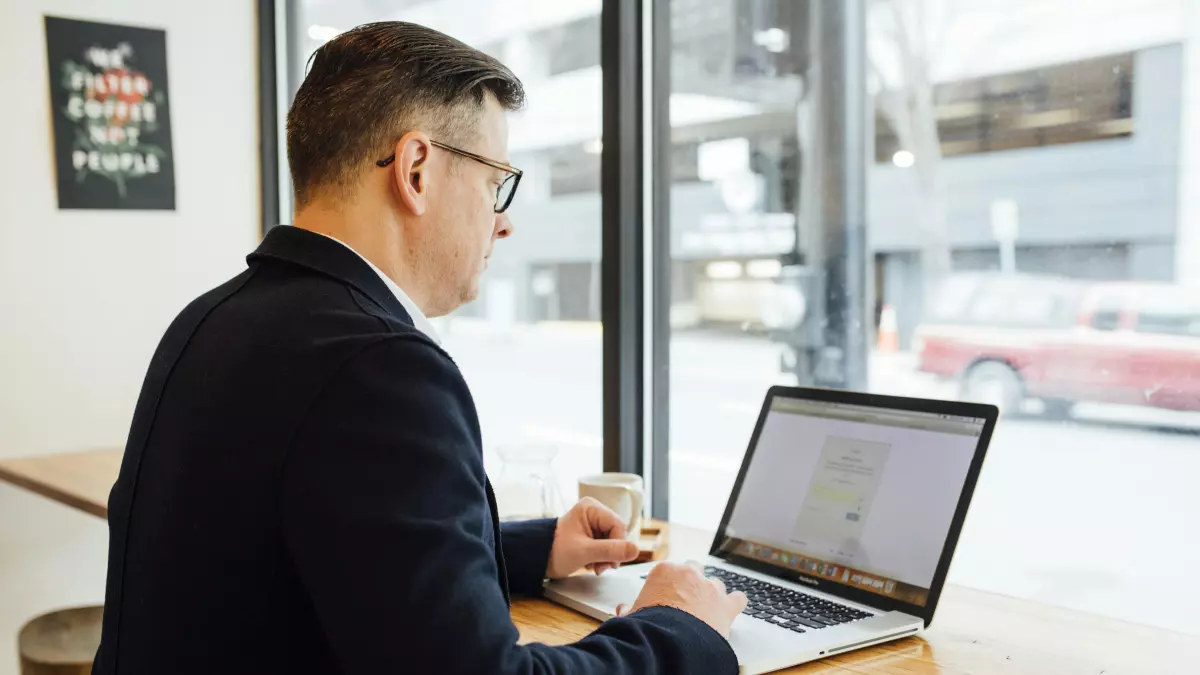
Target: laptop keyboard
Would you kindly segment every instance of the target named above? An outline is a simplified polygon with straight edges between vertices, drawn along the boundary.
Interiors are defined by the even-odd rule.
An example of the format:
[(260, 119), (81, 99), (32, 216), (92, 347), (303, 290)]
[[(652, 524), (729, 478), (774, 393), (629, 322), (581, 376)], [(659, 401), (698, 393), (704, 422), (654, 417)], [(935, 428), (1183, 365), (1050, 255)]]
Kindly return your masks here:
[(743, 591), (750, 602), (742, 613), (771, 622), (799, 633), (847, 623), (874, 616), (847, 606), (736, 573), (718, 567), (706, 566), (704, 575), (722, 580), (728, 591)]

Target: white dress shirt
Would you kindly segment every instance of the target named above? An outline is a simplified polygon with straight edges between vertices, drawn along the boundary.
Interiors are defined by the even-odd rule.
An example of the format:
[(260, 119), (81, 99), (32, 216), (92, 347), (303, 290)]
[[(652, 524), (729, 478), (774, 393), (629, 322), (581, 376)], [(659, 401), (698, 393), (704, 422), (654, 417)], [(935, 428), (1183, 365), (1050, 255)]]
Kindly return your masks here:
[(322, 233), (318, 233), (346, 247), (366, 263), (380, 278), (412, 318), (414, 327), (425, 334), (436, 343), (441, 344), (440, 337), (427, 317), (411, 298), (393, 280), (357, 251), (347, 244), (336, 238)]

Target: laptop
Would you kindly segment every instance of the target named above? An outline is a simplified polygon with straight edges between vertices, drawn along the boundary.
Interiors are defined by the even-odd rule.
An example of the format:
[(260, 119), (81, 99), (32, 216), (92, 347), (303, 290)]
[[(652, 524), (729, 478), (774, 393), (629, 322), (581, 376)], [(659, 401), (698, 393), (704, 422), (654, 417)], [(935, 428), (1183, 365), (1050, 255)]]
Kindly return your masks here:
[[(702, 561), (706, 575), (721, 579), (729, 590), (744, 590), (750, 602), (733, 623), (729, 638), (743, 674), (763, 673), (922, 633), (931, 623), (998, 413), (994, 406), (805, 388), (775, 387), (768, 392), (708, 556)], [(633, 604), (654, 562), (621, 567), (602, 576), (580, 575), (546, 583), (546, 598), (603, 621), (614, 616), (618, 603)]]

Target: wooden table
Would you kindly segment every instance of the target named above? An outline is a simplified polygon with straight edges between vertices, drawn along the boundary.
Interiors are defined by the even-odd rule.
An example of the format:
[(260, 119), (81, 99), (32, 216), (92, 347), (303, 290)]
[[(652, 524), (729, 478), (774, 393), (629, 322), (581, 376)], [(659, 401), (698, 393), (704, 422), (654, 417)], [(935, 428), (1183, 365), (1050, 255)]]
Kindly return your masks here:
[[(791, 674), (966, 675), (1144, 675), (1200, 673), (1200, 638), (951, 585), (944, 590), (933, 627), (926, 635), (842, 655), (782, 672)], [(97, 516), (106, 517), (108, 493), (119, 469), (121, 450), (100, 450), (0, 461), (0, 479)], [(567, 644), (589, 634), (598, 624), (593, 620), (542, 599), (516, 600), (511, 613), (524, 642)], [(672, 556), (700, 556), (706, 553), (712, 536), (701, 531), (677, 526), (669, 533)], [(1169, 564), (1156, 569), (1171, 570)]]
[(118, 474), (123, 450), (118, 448), (54, 454), (35, 457), (0, 460), (0, 480), (8, 482), (53, 500), (102, 518), (107, 518), (107, 504), (109, 493)]

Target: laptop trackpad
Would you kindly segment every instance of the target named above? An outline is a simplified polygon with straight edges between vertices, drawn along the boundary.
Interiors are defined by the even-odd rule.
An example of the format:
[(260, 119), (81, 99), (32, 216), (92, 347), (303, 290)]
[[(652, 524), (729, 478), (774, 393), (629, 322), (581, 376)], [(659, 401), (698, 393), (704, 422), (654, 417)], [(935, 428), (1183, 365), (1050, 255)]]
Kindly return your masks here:
[(548, 599), (565, 605), (594, 618), (605, 620), (614, 616), (618, 604), (623, 604), (628, 608), (633, 605), (644, 584), (642, 579), (609, 573), (598, 577), (592, 574), (580, 575), (552, 581), (547, 583), (545, 592)]

